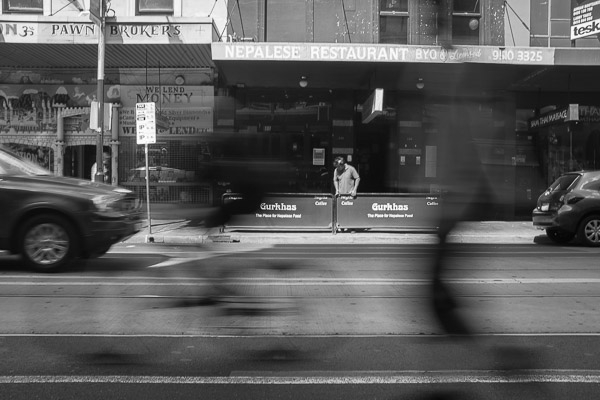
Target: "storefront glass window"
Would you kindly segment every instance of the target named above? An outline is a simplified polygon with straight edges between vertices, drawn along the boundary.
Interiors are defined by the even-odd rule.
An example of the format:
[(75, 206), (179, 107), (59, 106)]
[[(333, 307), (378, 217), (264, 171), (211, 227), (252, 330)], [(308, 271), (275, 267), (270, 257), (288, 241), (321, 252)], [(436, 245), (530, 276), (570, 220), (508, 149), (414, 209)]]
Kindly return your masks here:
[[(287, 0), (285, 1), (267, 1), (268, 8), (266, 15), (266, 27), (267, 41), (288, 42), (302, 42), (305, 38), (306, 16), (306, 0)], [(236, 31), (239, 36), (248, 36), (248, 33), (244, 31), (244, 18), (240, 18), (240, 25), (236, 25)]]
[(173, 14), (173, 0), (137, 0), (137, 10), (138, 14)]
[(480, 22), (481, 18), (480, 5), (480, 0), (454, 0), (453, 6), (452, 25), (452, 43), (460, 45), (478, 45), (479, 43)]
[(408, 12), (408, 0), (381, 0), (380, 4), (380, 10), (386, 12), (384, 11), (399, 12)]
[[(531, 35), (530, 42), (531, 46), (546, 47), (571, 47), (570, 35), (571, 13), (571, 2), (562, 0), (531, 0)], [(600, 44), (595, 35), (583, 38), (577, 40), (576, 47), (599, 47)]]
[(4, 0), (4, 12), (27, 13), (43, 13), (43, 0)]
[(408, 38), (409, 26), (408, 28), (409, 15), (408, 0), (380, 0), (380, 43), (385, 43), (408, 44)]

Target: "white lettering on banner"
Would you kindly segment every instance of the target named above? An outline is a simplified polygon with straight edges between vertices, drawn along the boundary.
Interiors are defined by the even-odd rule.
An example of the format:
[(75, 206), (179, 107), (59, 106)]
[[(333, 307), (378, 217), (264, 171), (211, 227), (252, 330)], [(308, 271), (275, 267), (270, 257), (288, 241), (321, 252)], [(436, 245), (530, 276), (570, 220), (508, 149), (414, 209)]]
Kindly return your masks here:
[(498, 49), (492, 49), (492, 60), (494, 61), (527, 63), (542, 63), (544, 60), (544, 54), (542, 50), (522, 50), (506, 49), (502, 50)]
[(289, 219), (302, 219), (302, 214), (267, 214), (255, 213), (255, 217), (258, 218), (270, 218)]
[(297, 207), (294, 203), (294, 205), (290, 205), (283, 203), (275, 203), (271, 204), (265, 203), (261, 203), (260, 208), (261, 210), (280, 211), (296, 211)]
[(515, 47), (502, 49), (489, 46), (456, 46), (450, 50), (435, 46), (417, 46), (382, 44), (279, 44), (257, 43), (212, 43), (213, 60), (271, 60), (288, 61), (301, 60), (305, 61), (382, 62), (424, 62), (447, 63), (466, 62), (516, 64), (533, 64), (554, 65), (554, 48), (536, 49)]
[(314, 205), (315, 204), (317, 206), (324, 206), (328, 205), (328, 203), (324, 201), (315, 201)]
[(536, 128), (540, 126), (544, 126), (553, 122), (560, 121), (566, 121), (568, 116), (568, 111), (565, 109), (560, 111), (551, 113), (547, 115), (541, 116), (538, 118), (531, 121), (531, 128)]
[(386, 213), (382, 214), (377, 213), (373, 214), (371, 213), (367, 213), (367, 218), (383, 219), (392, 218), (392, 219), (397, 218), (413, 218), (415, 214), (390, 214)]
[(438, 202), (432, 201), (428, 201), (426, 204), (429, 206), (438, 206), (439, 204)]
[(405, 204), (387, 203), (385, 204), (373, 203), (371, 207), (373, 211), (407, 211), (409, 207)]

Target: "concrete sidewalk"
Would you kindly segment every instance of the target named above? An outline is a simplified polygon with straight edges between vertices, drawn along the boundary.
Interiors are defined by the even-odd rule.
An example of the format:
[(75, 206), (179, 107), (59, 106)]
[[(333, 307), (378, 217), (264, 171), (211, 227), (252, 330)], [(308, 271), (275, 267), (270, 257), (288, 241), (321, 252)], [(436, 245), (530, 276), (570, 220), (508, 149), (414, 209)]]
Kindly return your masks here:
[[(421, 244), (437, 243), (437, 235), (433, 232), (398, 232), (366, 231), (333, 233), (320, 231), (303, 231), (299, 232), (279, 231), (230, 231), (220, 232), (218, 228), (207, 229), (202, 225), (200, 220), (185, 218), (153, 219), (150, 233), (147, 226), (147, 222), (139, 233), (128, 239), (125, 243), (201, 244), (206, 243), (279, 244), (338, 244), (342, 243)], [(450, 241), (456, 243), (515, 244), (530, 244), (545, 238), (545, 233), (534, 228), (531, 222), (525, 221), (479, 221), (475, 222), (463, 222), (450, 234)]]

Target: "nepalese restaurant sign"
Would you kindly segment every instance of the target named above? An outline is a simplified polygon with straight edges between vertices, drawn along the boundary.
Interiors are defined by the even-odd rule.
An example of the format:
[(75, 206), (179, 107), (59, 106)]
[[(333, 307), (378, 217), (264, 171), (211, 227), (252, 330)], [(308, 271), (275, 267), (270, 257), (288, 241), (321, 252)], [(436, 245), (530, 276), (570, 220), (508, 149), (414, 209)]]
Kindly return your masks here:
[(438, 226), (440, 213), (440, 196), (433, 194), (360, 194), (356, 197), (345, 196), (338, 197), (336, 206), (337, 228), (379, 229), (408, 230), (433, 230)]
[[(179, 21), (175, 18), (169, 23), (132, 23), (106, 24), (106, 44), (208, 44), (212, 42), (212, 24), (206, 23), (189, 23), (189, 21)], [(28, 43), (51, 44), (97, 44), (100, 27), (82, 18), (82, 22), (16, 21), (0, 21), (0, 43)]]
[(417, 62), (440, 63), (462, 63), (460, 62), (542, 65), (554, 65), (554, 48), (546, 48), (471, 46), (454, 46), (451, 50), (435, 46), (422, 46), (379, 44), (326, 44), (304, 43), (233, 43), (213, 42), (211, 46), (214, 60), (277, 61), (330, 61), (353, 62)]
[[(329, 194), (273, 194), (265, 196), (255, 212), (247, 214), (235, 215), (224, 227), (231, 229), (262, 229), (266, 228), (283, 229), (297, 229), (332, 230), (333, 197)], [(241, 200), (240, 194), (227, 194), (222, 198), (225, 203)]]

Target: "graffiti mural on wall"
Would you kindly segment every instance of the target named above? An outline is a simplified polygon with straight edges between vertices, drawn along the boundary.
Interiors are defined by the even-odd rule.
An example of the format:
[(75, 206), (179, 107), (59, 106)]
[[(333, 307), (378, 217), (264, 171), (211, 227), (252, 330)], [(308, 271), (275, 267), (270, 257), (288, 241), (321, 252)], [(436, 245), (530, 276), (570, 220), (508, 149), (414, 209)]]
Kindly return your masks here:
[(89, 107), (92, 101), (96, 99), (96, 85), (37, 85), (27, 84), (24, 80), (24, 84), (10, 85), (0, 85), (0, 133), (15, 134), (22, 132), (56, 132), (56, 116), (59, 109), (66, 107)]
[(51, 170), (54, 168), (54, 161), (53, 150), (48, 147), (26, 145), (22, 144), (18, 144), (11, 143), (4, 145), (9, 148), (25, 159), (38, 165), (46, 169)]

